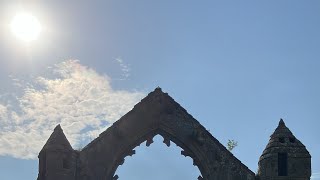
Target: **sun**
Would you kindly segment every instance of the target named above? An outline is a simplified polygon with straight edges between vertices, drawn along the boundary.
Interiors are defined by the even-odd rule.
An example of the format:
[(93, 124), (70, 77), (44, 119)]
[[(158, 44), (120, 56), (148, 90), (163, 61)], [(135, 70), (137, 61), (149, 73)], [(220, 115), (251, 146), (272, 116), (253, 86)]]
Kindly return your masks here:
[(30, 42), (35, 40), (38, 39), (39, 35), (41, 32), (42, 28), (40, 22), (37, 20), (38, 19), (31, 14), (27, 13), (18, 13), (20, 14), (16, 14), (12, 20), (10, 25), (12, 33), (19, 39), (25, 42)]

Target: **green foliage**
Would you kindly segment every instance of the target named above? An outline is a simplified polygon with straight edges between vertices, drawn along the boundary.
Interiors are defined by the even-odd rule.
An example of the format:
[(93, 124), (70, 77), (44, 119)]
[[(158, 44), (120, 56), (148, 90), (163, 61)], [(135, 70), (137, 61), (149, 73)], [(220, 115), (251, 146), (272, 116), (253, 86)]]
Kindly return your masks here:
[(238, 146), (238, 142), (237, 141), (228, 139), (227, 148), (230, 152), (231, 151), (237, 146)]

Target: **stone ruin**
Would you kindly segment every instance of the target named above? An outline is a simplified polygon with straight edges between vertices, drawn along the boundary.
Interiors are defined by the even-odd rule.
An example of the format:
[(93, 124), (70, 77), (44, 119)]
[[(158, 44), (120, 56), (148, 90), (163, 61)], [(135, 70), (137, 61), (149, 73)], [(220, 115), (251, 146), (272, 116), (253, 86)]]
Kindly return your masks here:
[(311, 172), (311, 156), (303, 144), (294, 136), (281, 119), (278, 126), (269, 141), (259, 160), (259, 169), (257, 175), (253, 172), (239, 160), (235, 157), (195, 119), (166, 93), (162, 92), (161, 88), (157, 88), (146, 97), (136, 104), (133, 109), (123, 116), (110, 127), (80, 151), (74, 150), (64, 134), (60, 124), (56, 127), (39, 154), (39, 169), (38, 180), (115, 180), (119, 178), (115, 173), (119, 165), (123, 165), (125, 156), (132, 156), (135, 152), (134, 148), (142, 143), (146, 141), (147, 147), (151, 144), (155, 135), (162, 135), (164, 143), (168, 146), (173, 142), (184, 150), (180, 151), (182, 155), (192, 157), (194, 165), (198, 167), (201, 173), (197, 180), (310, 180)]

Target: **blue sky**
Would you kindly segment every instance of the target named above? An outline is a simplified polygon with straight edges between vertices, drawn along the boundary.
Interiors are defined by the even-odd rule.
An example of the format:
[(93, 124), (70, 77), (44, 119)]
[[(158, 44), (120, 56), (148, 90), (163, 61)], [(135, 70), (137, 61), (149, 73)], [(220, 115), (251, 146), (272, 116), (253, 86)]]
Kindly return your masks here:
[[(0, 166), (1, 180), (35, 179), (38, 171), (37, 154), (56, 124), (60, 123), (74, 148), (81, 147), (128, 111), (144, 96), (158, 86), (167, 92), (203, 125), (224, 145), (228, 139), (237, 139), (238, 145), (232, 153), (256, 173), (258, 160), (280, 118), (284, 119), (287, 125), (298, 139), (302, 141), (312, 155), (313, 179), (320, 179), (319, 149), (320, 87), (320, 2), (315, 0), (305, 1), (290, 0), (276, 1), (192, 1), (186, 0), (138, 1), (70, 1), (2, 0), (0, 4)], [(174, 146), (166, 148), (159, 137), (157, 142), (149, 147), (139, 146), (136, 155), (130, 158), (117, 171), (121, 179), (145, 179), (152, 176), (162, 179), (196, 179), (198, 171), (192, 164), (191, 160), (179, 155), (179, 149)], [(38, 39), (28, 44), (23, 43), (15, 38), (10, 31), (8, 26), (14, 15), (21, 11), (27, 11), (36, 16), (43, 26), (43, 30)], [(146, 167), (150, 169), (142, 174)]]

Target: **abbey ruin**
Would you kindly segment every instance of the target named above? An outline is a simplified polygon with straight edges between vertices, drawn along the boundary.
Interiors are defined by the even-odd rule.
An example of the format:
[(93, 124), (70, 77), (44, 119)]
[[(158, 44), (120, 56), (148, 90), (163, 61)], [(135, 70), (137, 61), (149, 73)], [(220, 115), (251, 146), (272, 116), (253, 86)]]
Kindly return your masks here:
[(39, 169), (38, 180), (115, 180), (119, 178), (115, 173), (119, 165), (123, 164), (125, 157), (135, 154), (134, 148), (145, 141), (148, 147), (153, 141), (153, 137), (158, 134), (163, 137), (163, 141), (168, 147), (172, 141), (183, 149), (181, 154), (192, 158), (194, 163), (199, 169), (201, 173), (197, 179), (212, 180), (310, 180), (311, 172), (311, 157), (305, 146), (298, 140), (286, 126), (282, 119), (272, 135), (258, 162), (259, 169), (257, 175), (235, 157), (195, 119), (166, 93), (162, 92), (161, 88), (157, 88), (146, 97), (136, 104), (133, 109), (122, 117), (90, 143), (80, 151), (74, 150), (64, 134), (62, 129), (59, 124), (55, 129), (39, 154)]

